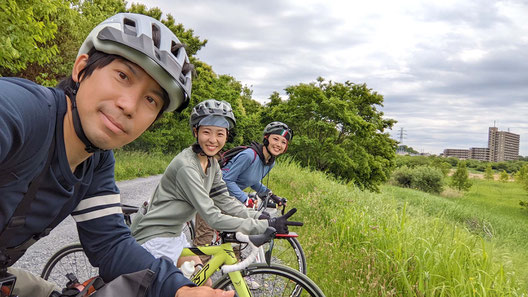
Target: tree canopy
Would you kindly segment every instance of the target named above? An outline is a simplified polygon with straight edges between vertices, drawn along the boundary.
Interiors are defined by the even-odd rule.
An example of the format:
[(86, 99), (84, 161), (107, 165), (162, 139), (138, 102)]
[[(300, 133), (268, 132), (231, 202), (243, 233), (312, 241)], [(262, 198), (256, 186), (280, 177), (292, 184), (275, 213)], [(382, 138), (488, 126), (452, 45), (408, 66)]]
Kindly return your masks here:
[(294, 131), (294, 137), (289, 149), (289, 153), (304, 166), (308, 166), (331, 173), (335, 176), (352, 182), (362, 189), (377, 190), (380, 183), (386, 181), (394, 164), (396, 141), (392, 140), (386, 130), (391, 128), (396, 121), (383, 118), (383, 113), (377, 110), (377, 106), (382, 106), (383, 96), (374, 92), (364, 84), (357, 84), (347, 81), (343, 83), (337, 83), (320, 78), (315, 82), (307, 84), (303, 83), (286, 88), (288, 99), (284, 101), (277, 98), (277, 94), (272, 95), (271, 102), (265, 109), (262, 115), (262, 123), (267, 123), (271, 121), (282, 121), (289, 125)]

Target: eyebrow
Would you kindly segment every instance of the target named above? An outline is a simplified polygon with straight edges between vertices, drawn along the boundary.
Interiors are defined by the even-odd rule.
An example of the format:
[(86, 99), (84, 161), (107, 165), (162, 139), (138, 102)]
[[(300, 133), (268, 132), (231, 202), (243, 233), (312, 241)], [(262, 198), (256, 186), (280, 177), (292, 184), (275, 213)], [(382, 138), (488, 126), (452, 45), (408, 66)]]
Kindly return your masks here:
[[(123, 64), (124, 64), (127, 66), (134, 76), (139, 77), (140, 77), (138, 70), (137, 72), (136, 69), (137, 65), (131, 62), (126, 60), (122, 60)], [(154, 93), (163, 101), (164, 101), (164, 98), (163, 93), (161, 90), (157, 89), (151, 89), (150, 91)], [(160, 87), (161, 89), (161, 86)]]

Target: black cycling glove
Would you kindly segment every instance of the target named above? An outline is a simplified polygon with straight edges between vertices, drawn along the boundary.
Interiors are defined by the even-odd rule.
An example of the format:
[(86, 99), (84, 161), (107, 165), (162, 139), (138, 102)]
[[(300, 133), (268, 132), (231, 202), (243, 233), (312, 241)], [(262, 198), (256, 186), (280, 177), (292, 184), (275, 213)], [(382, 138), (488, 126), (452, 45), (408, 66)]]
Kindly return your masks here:
[(270, 219), (271, 217), (269, 213), (265, 211), (261, 211), (263, 212), (259, 215), (258, 219), (262, 220), (265, 219)]
[(289, 233), (288, 228), (288, 226), (302, 226), (303, 224), (302, 222), (290, 221), (288, 221), (288, 218), (292, 216), (297, 210), (296, 208), (293, 208), (284, 215), (279, 217), (276, 217), (268, 219), (269, 226), (275, 228), (278, 234), (287, 234)]

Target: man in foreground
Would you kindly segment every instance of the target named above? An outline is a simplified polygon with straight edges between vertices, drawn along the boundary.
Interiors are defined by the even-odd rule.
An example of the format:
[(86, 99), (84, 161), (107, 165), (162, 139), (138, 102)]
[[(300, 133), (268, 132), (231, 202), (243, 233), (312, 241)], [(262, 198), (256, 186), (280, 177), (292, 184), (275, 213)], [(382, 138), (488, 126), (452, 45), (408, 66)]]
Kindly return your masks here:
[[(81, 47), (72, 71), (72, 76), (59, 84), (58, 88), (45, 88), (27, 80), (14, 78), (0, 78), (0, 200), (0, 269), (11, 266), (31, 244), (46, 234), (66, 217), (71, 214), (77, 223), (80, 240), (92, 265), (99, 267), (101, 276), (108, 282), (121, 275), (148, 269), (156, 273), (146, 296), (233, 296), (235, 292), (224, 292), (205, 287), (196, 287), (166, 258), (155, 259), (132, 238), (121, 213), (119, 191), (115, 185), (113, 149), (129, 143), (138, 137), (165, 111), (181, 111), (189, 103), (192, 68), (182, 44), (174, 34), (160, 22), (144, 15), (132, 14), (117, 14), (94, 28)], [(17, 276), (14, 295), (36, 297), (60, 296), (54, 286), (19, 269), (9, 268), (8, 272)]]

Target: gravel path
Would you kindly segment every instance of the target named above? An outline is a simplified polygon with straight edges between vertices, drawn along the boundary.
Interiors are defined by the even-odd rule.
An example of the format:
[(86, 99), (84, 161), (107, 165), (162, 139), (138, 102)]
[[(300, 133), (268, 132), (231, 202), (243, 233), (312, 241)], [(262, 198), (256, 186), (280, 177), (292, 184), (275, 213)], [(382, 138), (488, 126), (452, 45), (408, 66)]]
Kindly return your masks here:
[[(40, 276), (40, 274), (45, 264), (54, 253), (66, 245), (73, 243), (78, 242), (78, 236), (74, 220), (70, 215), (50, 233), (50, 235), (42, 239), (32, 246), (26, 253), (14, 266), (26, 269)], [(123, 203), (131, 205), (138, 206), (144, 201), (149, 199), (160, 179), (162, 175), (157, 175), (144, 178), (140, 178), (124, 181), (116, 182), (121, 192), (121, 199)]]

